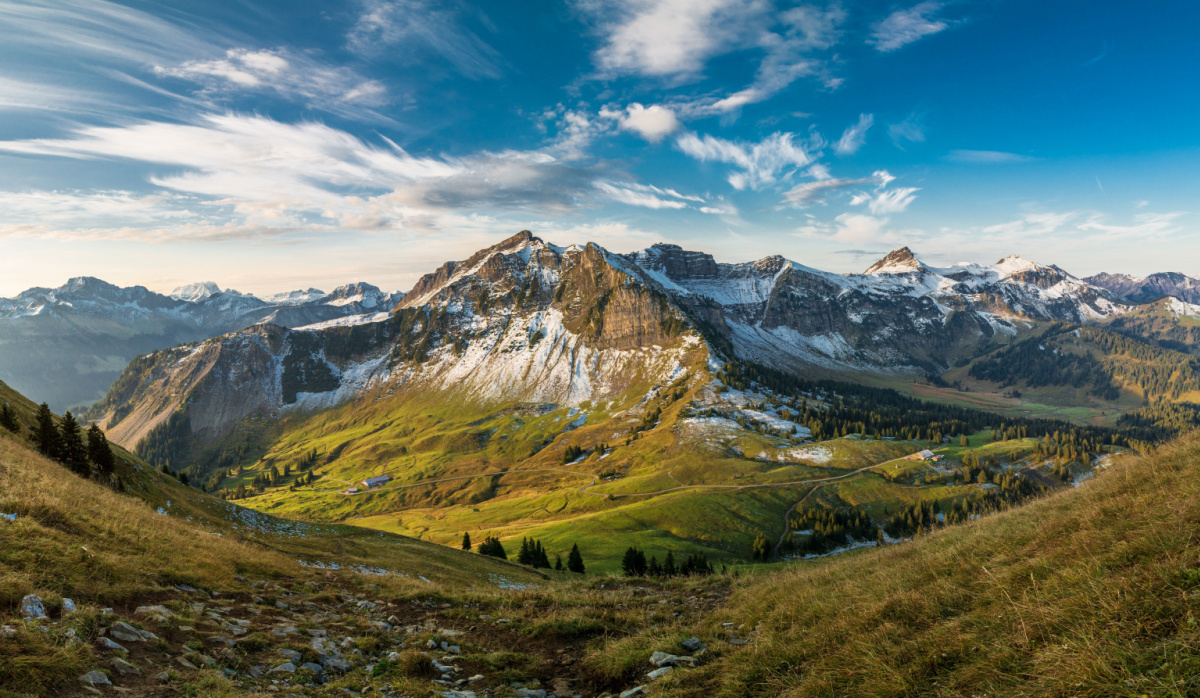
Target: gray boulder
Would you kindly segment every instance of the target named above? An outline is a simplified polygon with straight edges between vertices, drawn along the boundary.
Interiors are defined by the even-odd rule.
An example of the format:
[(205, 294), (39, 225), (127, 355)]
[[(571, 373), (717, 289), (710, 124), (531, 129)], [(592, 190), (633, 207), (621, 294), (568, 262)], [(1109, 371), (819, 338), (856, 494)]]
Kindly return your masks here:
[(108, 630), (108, 634), (117, 640), (128, 642), (144, 642), (152, 638), (157, 639), (153, 634), (146, 631), (142, 631), (122, 621), (118, 621)]
[(122, 676), (141, 676), (142, 672), (140, 668), (122, 659), (113, 657), (110, 661), (110, 664), (116, 672)]
[(100, 671), (96, 670), (92, 670), (79, 677), (79, 681), (85, 685), (94, 688), (104, 686), (112, 686), (111, 682), (107, 675)]
[(285, 648), (281, 648), (276, 651), (278, 655), (294, 663), (299, 664), (302, 656), (300, 652)]
[(68, 598), (64, 598), (62, 604), (62, 611), (64, 614), (73, 613), (77, 611), (77, 607), (74, 601)]
[(689, 652), (695, 652), (705, 648), (705, 644), (696, 637), (693, 637), (682, 641), (681, 646)]
[(271, 669), (268, 673), (296, 673), (296, 666), (291, 662), (286, 662)]
[(112, 640), (106, 637), (102, 637), (96, 642), (101, 648), (114, 651), (128, 652), (127, 648)]
[(27, 620), (43, 619), (47, 617), (42, 599), (35, 595), (29, 594), (22, 599), (19, 605), (19, 612), (22, 617)]

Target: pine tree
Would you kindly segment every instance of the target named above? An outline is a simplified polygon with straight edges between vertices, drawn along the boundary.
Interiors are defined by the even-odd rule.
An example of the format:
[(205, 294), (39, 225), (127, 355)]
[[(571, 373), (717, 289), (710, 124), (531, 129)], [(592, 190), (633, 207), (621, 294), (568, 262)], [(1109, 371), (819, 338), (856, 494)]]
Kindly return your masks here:
[(564, 568), (561, 556), (560, 554), (556, 554), (556, 560), (554, 568), (557, 571), (563, 571)]
[(677, 576), (678, 572), (674, 558), (673, 553), (668, 550), (663, 567), (663, 572), (664, 576), (669, 577)]
[(496, 537), (488, 536), (478, 548), (478, 553), (484, 555), (495, 557), (501, 559), (507, 559), (507, 555), (500, 541)]
[(71, 412), (66, 411), (60, 423), (60, 455), (59, 460), (67, 467), (81, 476), (86, 477), (90, 476), (90, 467), (88, 461), (87, 451), (82, 438), (78, 424)]
[(577, 544), (574, 544), (569, 554), (567, 564), (567, 569), (572, 572), (580, 574), (585, 574), (585, 567), (579, 548)]
[(18, 433), (21, 428), (16, 418), (15, 412), (6, 401), (0, 408), (0, 426), (13, 433)]
[(471, 551), (472, 547), (471, 539), (468, 532), (464, 532), (464, 533), (461, 545), (462, 550), (467, 551)]
[(535, 560), (533, 566), (536, 568), (541, 568), (550, 569), (550, 563), (546, 552), (540, 541), (537, 541), (534, 551)]
[(87, 445), (88, 457), (102, 475), (108, 476), (113, 473), (115, 466), (115, 458), (113, 453), (104, 433), (98, 426), (93, 424), (88, 431)]
[(517, 563), (524, 565), (532, 565), (535, 559), (528, 539), (523, 537), (517, 558)]
[(60, 454), (60, 435), (54, 424), (53, 417), (47, 404), (43, 403), (39, 408), (37, 416), (37, 424), (34, 434), (34, 441), (40, 452), (47, 457), (57, 460)]

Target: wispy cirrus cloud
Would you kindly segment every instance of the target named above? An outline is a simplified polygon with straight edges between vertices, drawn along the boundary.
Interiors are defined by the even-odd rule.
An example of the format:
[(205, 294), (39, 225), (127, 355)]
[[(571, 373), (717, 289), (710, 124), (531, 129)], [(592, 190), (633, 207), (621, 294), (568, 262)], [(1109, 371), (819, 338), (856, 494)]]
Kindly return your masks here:
[(943, 8), (946, 3), (929, 0), (906, 9), (895, 11), (874, 25), (868, 43), (881, 52), (889, 52), (897, 50), (920, 39), (943, 31), (951, 26), (945, 21), (935, 17)]
[(202, 60), (188, 60), (173, 66), (154, 65), (155, 75), (184, 79), (200, 85), (204, 95), (217, 96), (234, 92), (272, 91), (283, 97), (332, 112), (351, 112), (360, 107), (379, 107), (390, 101), (387, 90), (381, 82), (364, 78), (348, 67), (327, 65), (308, 56), (297, 54), (285, 48), (259, 49), (236, 48), (227, 50), (221, 58)]
[(776, 132), (757, 143), (731, 141), (709, 135), (700, 136), (689, 131), (676, 139), (676, 147), (682, 152), (698, 160), (731, 164), (740, 170), (727, 176), (727, 181), (736, 189), (757, 189), (776, 183), (780, 177), (790, 171), (809, 165), (816, 160), (810, 150), (818, 149), (823, 144), (819, 141), (806, 143), (791, 133)]
[(865, 142), (867, 132), (872, 126), (874, 122), (873, 114), (860, 114), (858, 122), (845, 130), (842, 135), (834, 144), (834, 153), (840, 156), (852, 155), (858, 151)]
[(500, 53), (464, 25), (464, 16), (473, 10), (471, 6), (454, 2), (435, 2), (431, 0), (366, 0), (356, 22), (347, 35), (348, 45), (357, 52), (377, 58), (409, 63), (433, 56), (453, 67), (459, 74), (472, 79), (495, 79), (502, 74), (505, 62)]
[(981, 150), (952, 150), (947, 156), (947, 160), (954, 162), (970, 164), (1012, 164), (1030, 162), (1036, 158), (1028, 156), (1009, 152)]

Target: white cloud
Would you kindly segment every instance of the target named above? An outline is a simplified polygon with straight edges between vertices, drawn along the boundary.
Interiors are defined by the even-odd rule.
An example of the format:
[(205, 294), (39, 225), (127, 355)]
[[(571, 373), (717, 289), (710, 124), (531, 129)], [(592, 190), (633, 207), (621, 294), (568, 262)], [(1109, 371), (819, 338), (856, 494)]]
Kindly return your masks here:
[(769, 6), (765, 0), (587, 0), (576, 4), (584, 12), (597, 18), (605, 41), (594, 57), (598, 66), (606, 76), (633, 75), (686, 79), (699, 73), (709, 58), (724, 52), (755, 35), (767, 21)]
[(735, 142), (707, 135), (701, 137), (689, 131), (676, 139), (676, 146), (684, 153), (698, 160), (733, 164), (741, 170), (728, 176), (728, 180), (735, 189), (757, 189), (775, 183), (783, 171), (807, 166), (814, 161), (804, 143), (796, 141), (793, 134), (776, 132), (759, 143)]
[(1028, 156), (1007, 152), (980, 150), (952, 150), (947, 157), (949, 161), (972, 164), (1009, 164), (1029, 162), (1035, 159)]
[(929, 35), (935, 34), (947, 29), (949, 24), (933, 17), (944, 7), (942, 2), (926, 1), (904, 10), (897, 10), (873, 26), (871, 36), (867, 43), (882, 52), (891, 52)]
[[(874, 172), (871, 177), (857, 178), (830, 178), (825, 168), (814, 166), (809, 173), (818, 176), (815, 181), (801, 183), (784, 193), (784, 201), (791, 206), (801, 208), (826, 202), (831, 194), (852, 188), (874, 184), (877, 190), (882, 190), (895, 178), (886, 171), (882, 170)], [(871, 194), (859, 193), (851, 201), (851, 206), (875, 200)], [(906, 191), (910, 194), (917, 190), (895, 190)], [(886, 192), (879, 197), (887, 196), (891, 192)], [(898, 200), (904, 200), (903, 194)], [(903, 206), (911, 202), (910, 198)], [(874, 213), (874, 203), (872, 209)]]
[(653, 105), (646, 107), (639, 103), (632, 103), (627, 107), (626, 112), (620, 119), (620, 129), (635, 132), (651, 143), (657, 143), (680, 127), (680, 123), (673, 111), (668, 108), (658, 105)]
[(843, 242), (864, 243), (878, 242), (884, 239), (883, 233), (888, 222), (888, 218), (879, 218), (874, 216), (859, 214), (845, 213), (835, 217), (836, 229), (833, 238)]
[[(589, 170), (570, 167), (547, 152), (483, 152), (460, 158), (415, 157), (392, 143), (382, 147), (367, 144), (349, 134), (317, 123), (285, 124), (264, 118), (228, 114), (205, 117), (191, 124), (149, 122), (123, 127), (91, 127), (79, 129), (71, 138), (0, 141), (0, 151), (81, 159), (110, 159), (140, 162), (163, 171), (148, 178), (153, 186), (191, 198), (163, 197), (143, 215), (115, 217), (110, 230), (147, 226), (148, 232), (158, 217), (178, 215), (180, 236), (277, 235), (303, 231), (430, 229), (445, 226), (481, 207), (493, 210), (572, 211), (594, 199), (593, 175)], [(98, 227), (83, 216), (75, 217), (80, 230)], [(54, 212), (62, 203), (47, 198), (40, 209)], [(116, 205), (110, 197), (95, 204)]]
[(496, 78), (501, 75), (503, 62), (499, 53), (476, 35), (464, 27), (460, 15), (468, 9), (451, 2), (435, 2), (431, 0), (367, 0), (365, 8), (347, 37), (350, 47), (358, 52), (395, 61), (417, 63), (431, 53), (453, 66), (459, 73), (475, 79)]
[(286, 98), (306, 102), (311, 106), (337, 112), (349, 105), (378, 106), (387, 102), (386, 88), (378, 81), (364, 79), (349, 68), (328, 66), (305, 56), (292, 54), (285, 49), (259, 50), (240, 48), (228, 50), (220, 59), (186, 61), (173, 67), (155, 65), (154, 72), (158, 75), (184, 79), (201, 84), (207, 94), (214, 95), (232, 91), (271, 90)]
[(648, 191), (639, 191), (628, 188), (614, 186), (606, 182), (596, 182), (595, 186), (613, 200), (624, 204), (654, 209), (683, 209), (689, 207), (686, 202), (675, 199), (666, 199)]
[(985, 227), (982, 232), (989, 234), (997, 234), (1016, 237), (1043, 236), (1059, 231), (1062, 227), (1080, 215), (1076, 212), (1028, 212), (1017, 220)]
[(916, 199), (915, 194), (920, 188), (901, 187), (895, 189), (882, 192), (872, 198), (868, 206), (872, 214), (889, 214), (903, 212)]
[(873, 114), (861, 114), (857, 123), (847, 128), (842, 135), (834, 145), (834, 152), (840, 156), (851, 155), (857, 152), (865, 142), (866, 134), (873, 124)]
[(914, 113), (903, 121), (889, 126), (888, 133), (891, 140), (896, 147), (903, 149), (903, 143), (925, 142), (925, 133), (921, 115)]

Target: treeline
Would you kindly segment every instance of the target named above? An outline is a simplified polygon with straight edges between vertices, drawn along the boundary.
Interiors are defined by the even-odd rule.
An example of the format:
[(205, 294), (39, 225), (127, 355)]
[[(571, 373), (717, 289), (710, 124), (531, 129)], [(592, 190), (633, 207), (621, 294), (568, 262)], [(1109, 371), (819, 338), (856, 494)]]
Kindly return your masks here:
[(1068, 386), (1085, 390), (1091, 394), (1106, 400), (1117, 400), (1121, 390), (1114, 382), (1106, 366), (1090, 354), (1085, 346), (1079, 354), (1060, 347), (1052, 340), (1068, 330), (1062, 326), (1045, 331), (1043, 335), (1024, 339), (996, 351), (974, 363), (968, 374), (973, 378), (997, 383), (1003, 388), (1022, 382), (1033, 388), (1049, 386)]
[(1200, 425), (1200, 415), (1196, 411), (1180, 410), (1172, 413), (1175, 418), (1170, 425), (1153, 422), (1158, 413), (1146, 413), (1141, 418), (1118, 422), (1117, 428), (1070, 424), (1061, 420), (1038, 418), (1016, 418), (1003, 421), (995, 414), (972, 408), (923, 401), (887, 388), (878, 388), (831, 380), (811, 380), (752, 362), (730, 361), (717, 376), (726, 386), (741, 390), (757, 387), (769, 389), (785, 402), (794, 421), (810, 429), (814, 441), (858, 433), (866, 437), (941, 442), (944, 437), (969, 434), (991, 427), (997, 439), (1038, 438), (1057, 433), (1069, 440), (1131, 447), (1140, 451)]
[(659, 563), (656, 556), (650, 556), (648, 560), (643, 550), (631, 546), (625, 551), (622, 561), (622, 570), (625, 576), (636, 577), (649, 576), (659, 578), (669, 578), (679, 576), (705, 576), (713, 574), (714, 570), (706, 555), (700, 554), (689, 555), (683, 564), (677, 566), (673, 552), (668, 551), (663, 563)]
[(291, 463), (284, 463), (281, 469), (277, 464), (272, 463), (265, 469), (255, 473), (248, 488), (244, 481), (239, 479), (236, 489), (218, 489), (225, 480), (235, 477), (239, 478), (246, 472), (244, 467), (218, 471), (211, 476), (207, 490), (216, 492), (227, 499), (243, 499), (254, 494), (260, 494), (269, 487), (280, 487), (287, 485), (290, 491), (294, 491), (299, 487), (308, 486), (320, 478), (313, 469), (320, 459), (315, 448), (302, 454), (296, 462), (294, 470)]
[[(572, 545), (565, 567), (561, 555), (556, 554), (556, 561), (552, 567), (548, 555), (540, 540), (523, 538), (516, 562), (536, 568), (553, 569), (560, 571), (565, 570), (579, 574), (584, 574), (586, 569), (581, 552), (577, 544)], [(500, 540), (493, 536), (487, 536), (477, 549), (479, 554), (505, 560), (509, 557)], [(469, 533), (464, 533), (461, 546), (464, 551), (469, 551), (473, 548)]]
[[(878, 530), (868, 513), (857, 507), (851, 507), (848, 511), (823, 506), (806, 508), (795, 513), (789, 523), (791, 533), (807, 532), (807, 537), (799, 541), (790, 534), (780, 550), (805, 554), (823, 554), (848, 544), (853, 540), (870, 540), (878, 537)], [(756, 543), (752, 552), (755, 559), (766, 561), (770, 559), (771, 549)]]
[[(1185, 353), (1163, 348), (1123, 334), (1097, 328), (1058, 324), (1039, 336), (1027, 338), (997, 351), (975, 363), (969, 372), (972, 377), (997, 383), (1004, 387), (1023, 382), (1030, 387), (1067, 386), (1084, 389), (1102, 399), (1115, 400), (1120, 397), (1120, 386), (1125, 385), (1138, 388), (1149, 401), (1161, 398), (1174, 400), (1191, 391), (1200, 391), (1200, 359)], [(1101, 359), (1092, 356), (1092, 349), (1101, 352)]]

